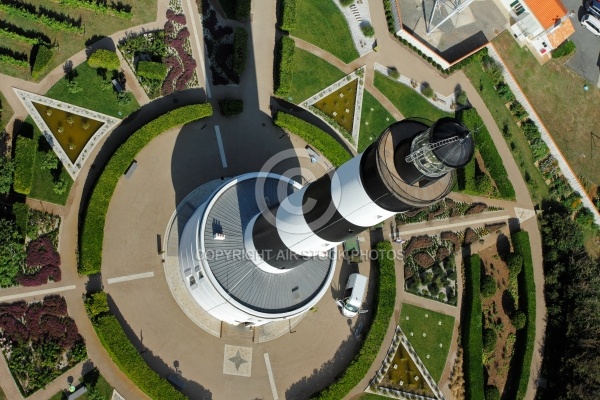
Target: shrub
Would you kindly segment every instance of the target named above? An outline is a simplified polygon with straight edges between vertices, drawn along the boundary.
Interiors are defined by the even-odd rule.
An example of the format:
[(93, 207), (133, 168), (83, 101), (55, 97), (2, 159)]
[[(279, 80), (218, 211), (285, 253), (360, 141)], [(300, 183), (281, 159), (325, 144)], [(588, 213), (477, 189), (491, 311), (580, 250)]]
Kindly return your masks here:
[(276, 72), (275, 81), (275, 94), (279, 96), (284, 97), (288, 95), (292, 85), (293, 71), (293, 63), (295, 47), (295, 43), (293, 39), (284, 35), (278, 44), (277, 48), (276, 63), (278, 62), (279, 66), (275, 68)]
[(186, 18), (184, 14), (177, 14), (172, 10), (167, 8), (166, 15), (167, 20), (175, 22), (181, 25), (186, 25)]
[(500, 400), (501, 396), (500, 392), (498, 388), (494, 386), (487, 386), (485, 390), (485, 400)]
[(60, 179), (55, 182), (54, 183), (53, 188), (53, 192), (59, 195), (60, 195), (64, 194), (68, 187), (67, 181), (63, 178), (61, 177)]
[(133, 133), (115, 152), (108, 161), (93, 188), (83, 221), (80, 245), (80, 264), (77, 268), (81, 274), (89, 275), (100, 272), (101, 264), (105, 217), (112, 194), (120, 177), (127, 169), (135, 155), (153, 139), (163, 132), (173, 127), (212, 115), (212, 109), (210, 104), (193, 104), (170, 111), (156, 118)]
[(487, 169), (495, 183), (501, 198), (508, 199), (515, 199), (515, 191), (508, 177), (503, 161), (498, 152), (489, 133), (475, 107), (460, 113), (460, 118), (465, 125), (474, 133), (473, 137)]
[(218, 101), (220, 111), (222, 115), (227, 116), (231, 116), (238, 115), (243, 112), (243, 100), (239, 99), (231, 99), (227, 98)]
[(489, 298), (495, 295), (497, 290), (497, 285), (495, 279), (491, 276), (486, 274), (483, 278), (481, 285), (481, 295), (485, 298)]
[(26, 262), (27, 267), (43, 267), (49, 265), (53, 265), (59, 267), (61, 263), (60, 255), (55, 251), (54, 246), (49, 236), (43, 236), (30, 242), (27, 247)]
[(61, 271), (59, 267), (54, 265), (48, 265), (43, 267), (35, 273), (30, 275), (26, 275), (21, 273), (17, 276), (17, 282), (21, 285), (27, 287), (35, 286), (39, 286), (45, 284), (50, 280), (58, 283), (61, 279)]
[(483, 332), (483, 348), (487, 353), (492, 352), (495, 348), (497, 341), (497, 336), (496, 332), (492, 329), (487, 328)]
[(421, 91), (422, 95), (428, 98), (433, 98), (434, 94), (434, 92), (432, 88), (428, 85), (426, 85), (422, 87)]
[(29, 206), (25, 203), (14, 203), (12, 207), (12, 212), (15, 217), (15, 223), (21, 234), (24, 238), (26, 235), (29, 222)]
[(527, 320), (527, 318), (524, 312), (520, 310), (515, 310), (511, 316), (511, 322), (515, 329), (519, 330), (524, 328), (526, 324)]
[(240, 78), (246, 67), (247, 59), (247, 37), (248, 39), (247, 31), (243, 28), (239, 27), (235, 29), (233, 43), (234, 49), (232, 65), (233, 65), (233, 72), (236, 76), (238, 83)]
[(513, 252), (509, 254), (507, 261), (507, 266), (511, 277), (516, 277), (521, 272), (523, 263), (523, 259), (521, 255)]
[(45, 45), (37, 45), (31, 52), (35, 54), (33, 64), (32, 71), (32, 75), (35, 79), (42, 73), (50, 62), (53, 56), (53, 52), (51, 48), (50, 48)]
[(8, 287), (15, 284), (15, 278), (22, 267), (25, 257), (25, 252), (23, 244), (23, 239), (18, 229), (12, 221), (0, 218), (0, 261), (0, 287)]
[(147, 61), (139, 61), (137, 67), (137, 71), (138, 76), (148, 79), (157, 80), (162, 82), (167, 74), (167, 70), (166, 66), (161, 63), (157, 62)]
[(167, 380), (161, 378), (156, 372), (151, 369), (130, 341), (125, 332), (114, 315), (107, 314), (99, 317), (93, 321), (93, 325), (98, 337), (111, 358), (123, 373), (130, 378), (132, 382), (151, 398), (156, 399), (183, 400), (187, 398), (170, 385)]
[(41, 169), (52, 170), (57, 168), (58, 164), (58, 158), (56, 155), (53, 151), (49, 151), (49, 152), (43, 154), (41, 164)]
[(399, 71), (395, 68), (389, 68), (388, 70), (389, 72), (389, 76), (394, 79), (396, 79), (400, 78), (400, 75)]
[(93, 321), (99, 316), (104, 315), (109, 313), (109, 308), (107, 294), (101, 290), (100, 292), (92, 293), (86, 296), (84, 303), (85, 303), (85, 307), (89, 317)]
[(420, 267), (424, 269), (426, 269), (430, 267), (434, 264), (435, 260), (428, 254), (424, 252), (421, 252), (414, 255), (414, 259), (416, 264)]
[(575, 43), (569, 40), (567, 40), (564, 42), (552, 52), (552, 58), (558, 58), (572, 54), (576, 49), (576, 47)]
[(360, 26), (360, 28), (363, 34), (367, 37), (373, 37), (375, 33), (373, 26), (369, 23), (367, 22), (363, 22)]
[(386, 334), (389, 323), (394, 311), (396, 291), (396, 281), (394, 259), (385, 255), (393, 251), (390, 241), (384, 241), (377, 244), (378, 258), (377, 280), (372, 323), (359, 352), (351, 362), (347, 368), (335, 382), (326, 389), (311, 398), (320, 399), (343, 399), (351, 389), (364, 378), (376, 358)]
[(235, 18), (238, 20), (248, 20), (250, 16), (251, 8), (251, 0), (236, 0), (235, 3)]
[(44, 24), (54, 31), (62, 30), (70, 32), (83, 32), (84, 28), (81, 25), (81, 19), (75, 20), (67, 15), (53, 12), (43, 7), (36, 8), (23, 2), (15, 1), (4, 1), (0, 3), (0, 10), (5, 11), (8, 15), (20, 17), (32, 21)]
[(482, 361), (483, 357), (482, 307), (479, 294), (480, 290), (481, 258), (477, 255), (472, 255), (464, 267), (465, 275), (465, 290), (463, 302), (463, 306), (465, 311), (464, 322), (462, 325), (462, 343), (464, 351), (464, 366), (465, 376), (466, 398), (474, 400), (484, 400), (484, 377)]
[(35, 141), (31, 139), (22, 136), (18, 136), (16, 140), (14, 161), (15, 167), (13, 187), (15, 192), (26, 195), (30, 193), (33, 181), (33, 171), (37, 149)]
[(100, 49), (91, 54), (87, 61), (88, 65), (92, 68), (99, 68), (109, 70), (118, 70), (120, 67), (120, 62), (116, 52), (103, 49)]
[(534, 268), (532, 259), (530, 242), (528, 233), (523, 230), (512, 235), (511, 239), (515, 253), (520, 254), (523, 260), (523, 269), (518, 279), (519, 289), (519, 309), (523, 311), (526, 318), (524, 334), (517, 335), (517, 342), (515, 346), (515, 353), (514, 357), (515, 367), (514, 375), (518, 384), (518, 389), (516, 395), (518, 399), (524, 398), (526, 393), (530, 374), (535, 340), (536, 298), (536, 293), (534, 277)]
[(296, 0), (283, 0), (281, 4), (282, 4), (282, 16), (280, 28), (285, 31), (291, 31), (295, 28), (296, 16)]
[[(13, 183), (14, 167), (14, 161), (3, 155), (0, 155), (0, 194), (6, 194), (10, 192), (10, 189)], [(1, 114), (1, 108), (0, 110), (0, 116)]]
[(298, 136), (312, 146), (318, 151), (336, 167), (340, 166), (351, 158), (350, 154), (333, 138), (325, 132), (313, 125), (289, 114), (278, 112), (275, 117), (275, 124), (285, 130)]

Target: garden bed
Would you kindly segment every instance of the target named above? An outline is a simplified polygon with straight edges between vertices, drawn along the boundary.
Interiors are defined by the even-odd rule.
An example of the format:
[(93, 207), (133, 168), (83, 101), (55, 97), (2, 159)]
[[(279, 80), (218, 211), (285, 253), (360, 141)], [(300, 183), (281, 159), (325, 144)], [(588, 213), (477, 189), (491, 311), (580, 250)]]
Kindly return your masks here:
[(68, 315), (66, 302), (63, 297), (56, 295), (44, 297), (43, 302), (29, 303), (22, 302), (0, 304), (0, 326), (2, 330), (2, 336), (0, 340), (8, 366), (23, 395), (27, 396), (48, 384), (65, 371), (87, 357), (84, 340), (79, 333), (74, 320)]
[(405, 213), (398, 213), (395, 218), (397, 224), (409, 224), (435, 220), (462, 216), (502, 210), (501, 208), (493, 206), (489, 206), (483, 203), (473, 203), (457, 202), (449, 198), (446, 198), (428, 207), (419, 208)]
[(221, 23), (218, 18), (217, 14), (208, 0), (202, 0), (203, 14), (202, 19), (203, 27), (204, 41), (207, 51), (207, 56), (210, 61), (210, 66), (213, 85), (224, 85), (239, 84), (240, 80), (240, 76), (236, 73), (234, 66), (234, 55), (235, 51), (234, 40), (235, 34), (234, 29)]

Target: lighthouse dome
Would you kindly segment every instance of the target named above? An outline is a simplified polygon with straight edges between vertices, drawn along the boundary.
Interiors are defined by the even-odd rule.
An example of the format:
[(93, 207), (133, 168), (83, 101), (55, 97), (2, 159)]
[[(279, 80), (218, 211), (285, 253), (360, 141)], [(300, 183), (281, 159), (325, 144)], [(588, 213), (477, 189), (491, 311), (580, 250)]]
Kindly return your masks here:
[[(470, 161), (474, 152), (474, 142), (472, 136), (464, 124), (453, 118), (442, 118), (435, 122), (431, 129), (430, 144), (440, 143), (440, 146), (433, 149), (435, 156), (444, 164), (449, 167), (456, 168), (462, 167)], [(458, 136), (458, 140), (452, 141), (445, 145), (441, 145), (443, 141), (454, 138)]]

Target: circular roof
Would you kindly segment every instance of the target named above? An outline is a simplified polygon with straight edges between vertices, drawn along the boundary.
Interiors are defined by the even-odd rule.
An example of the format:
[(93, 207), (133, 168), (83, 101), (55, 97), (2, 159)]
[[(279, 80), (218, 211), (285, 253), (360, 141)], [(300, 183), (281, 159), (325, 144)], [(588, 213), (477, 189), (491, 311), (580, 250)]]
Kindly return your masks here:
[(472, 158), (474, 151), (474, 142), (469, 130), (460, 122), (453, 118), (440, 118), (433, 126), (430, 141), (431, 144), (437, 143), (441, 141), (455, 137), (460, 139), (434, 149), (433, 152), (442, 163), (453, 168), (458, 168), (467, 164)]
[[(328, 279), (332, 263), (330, 257), (309, 259), (302, 264), (283, 273), (269, 273), (259, 268), (245, 252), (243, 237), (246, 226), (263, 208), (276, 206), (286, 197), (295, 191), (293, 181), (282, 178), (253, 176), (241, 179), (231, 186), (227, 185), (214, 195), (204, 215), (202, 224), (204, 231), (198, 233), (198, 240), (202, 243), (206, 263), (216, 283), (230, 296), (242, 305), (256, 311), (267, 313), (284, 313), (301, 307), (317, 296)], [(224, 240), (215, 239), (216, 232), (224, 235)]]

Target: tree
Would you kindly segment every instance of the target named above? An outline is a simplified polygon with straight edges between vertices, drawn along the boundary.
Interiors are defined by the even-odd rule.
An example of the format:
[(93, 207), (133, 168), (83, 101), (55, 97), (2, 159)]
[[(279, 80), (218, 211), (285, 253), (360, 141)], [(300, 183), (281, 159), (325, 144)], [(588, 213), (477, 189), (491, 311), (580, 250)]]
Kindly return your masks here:
[(511, 318), (511, 322), (516, 329), (519, 330), (524, 328), (527, 320), (526, 316), (524, 312), (520, 310), (516, 310), (512, 315)]
[(54, 183), (54, 185), (53, 190), (56, 194), (61, 195), (67, 190), (67, 184), (65, 180), (61, 177), (59, 180)]
[(14, 285), (16, 277), (23, 265), (25, 258), (25, 250), (21, 235), (13, 222), (4, 219), (0, 219), (0, 287), (6, 287)]
[(41, 167), (44, 170), (52, 170), (57, 168), (58, 164), (58, 159), (56, 155), (53, 151), (49, 151), (42, 156)]
[(373, 37), (375, 33), (373, 26), (369, 23), (367, 22), (363, 22), (360, 26), (360, 28), (363, 34), (367, 37)]
[(120, 67), (120, 62), (116, 52), (111, 51), (102, 49), (99, 49), (92, 54), (87, 61), (88, 65), (93, 68), (99, 68), (109, 70), (118, 70)]
[(492, 276), (488, 275), (485, 275), (482, 280), (481, 287), (481, 294), (484, 298), (488, 298), (494, 296), (497, 290), (497, 285), (495, 280)]
[(489, 329), (489, 328), (484, 330), (483, 335), (483, 345), (484, 351), (489, 353), (495, 349), (497, 338), (496, 332), (492, 329)]
[(11, 186), (13, 182), (14, 164), (12, 160), (4, 156), (0, 156), (0, 194), (5, 194), (9, 193)]
[(516, 253), (510, 253), (507, 260), (507, 266), (511, 277), (515, 277), (521, 272), (523, 263), (523, 260), (521, 255)]

